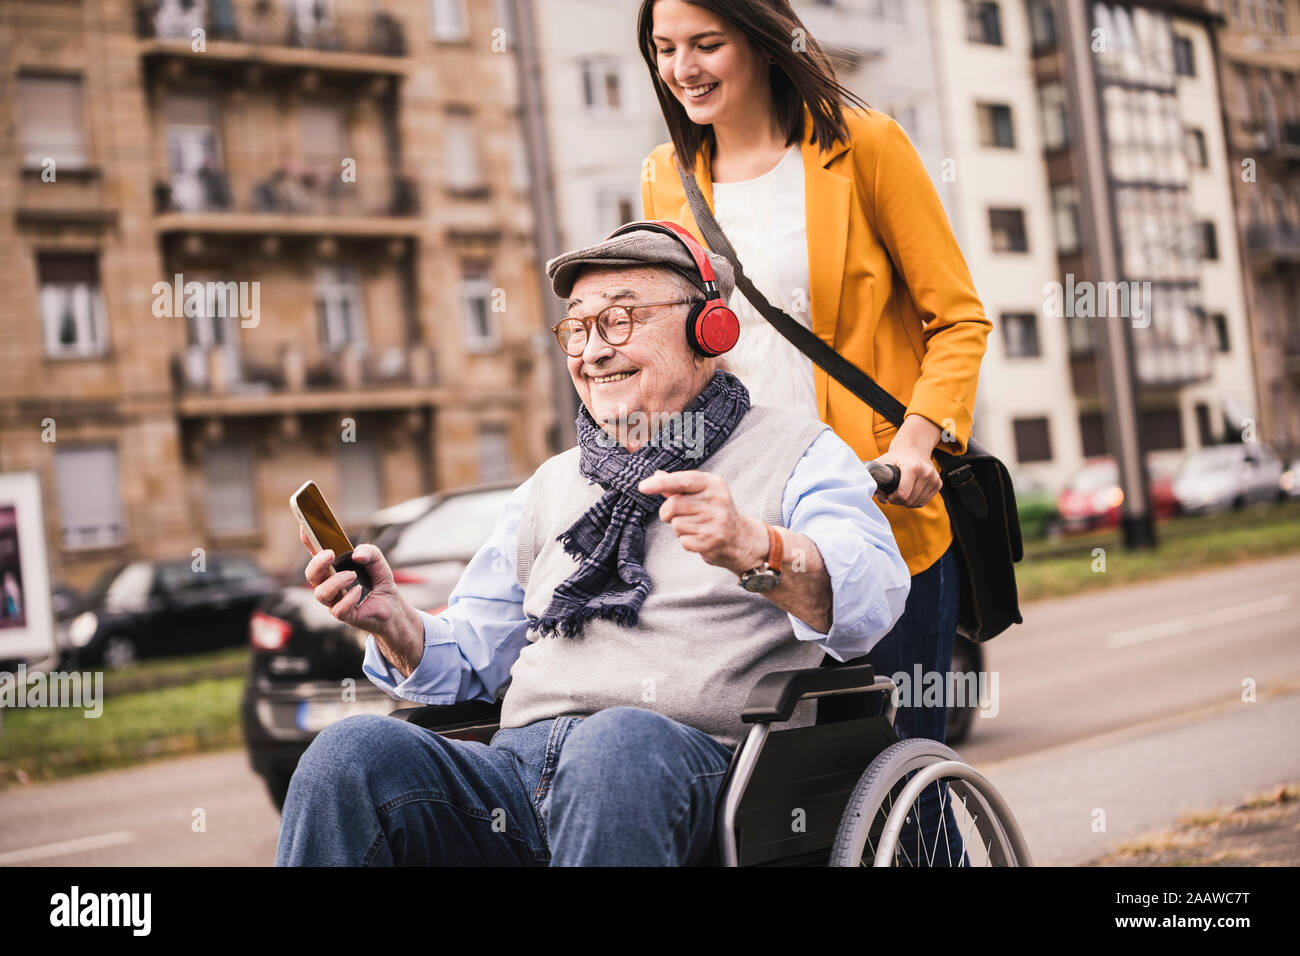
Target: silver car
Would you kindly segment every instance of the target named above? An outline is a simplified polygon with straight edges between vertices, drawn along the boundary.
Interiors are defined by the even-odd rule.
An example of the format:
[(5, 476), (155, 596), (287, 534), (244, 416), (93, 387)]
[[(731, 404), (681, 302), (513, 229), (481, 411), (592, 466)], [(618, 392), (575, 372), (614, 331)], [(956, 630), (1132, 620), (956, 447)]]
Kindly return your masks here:
[(1173, 491), (1181, 510), (1186, 513), (1211, 513), (1240, 508), (1253, 503), (1277, 501), (1284, 495), (1281, 485), (1284, 467), (1278, 455), (1267, 446), (1256, 442), (1208, 447), (1192, 453), (1185, 459), (1174, 478)]

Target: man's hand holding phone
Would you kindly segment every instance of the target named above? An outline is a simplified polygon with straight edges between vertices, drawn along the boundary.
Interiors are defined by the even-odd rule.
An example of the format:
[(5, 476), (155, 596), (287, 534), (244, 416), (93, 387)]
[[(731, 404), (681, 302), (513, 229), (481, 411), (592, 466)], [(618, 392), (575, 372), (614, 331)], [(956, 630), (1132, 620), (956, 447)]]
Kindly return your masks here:
[(331, 569), (336, 557), (332, 549), (315, 550), (305, 531), (300, 528), (300, 539), (313, 555), (306, 568), (305, 575), (307, 582), (314, 587), (314, 596), (338, 620), (374, 635), (384, 655), (403, 676), (409, 677), (423, 656), (423, 623), (414, 607), (396, 589), (392, 571), (379, 549), (372, 544), (361, 544), (352, 551), (352, 559), (368, 573), (372, 589), (362, 598), (363, 588), (356, 586), (357, 576), (355, 571)]

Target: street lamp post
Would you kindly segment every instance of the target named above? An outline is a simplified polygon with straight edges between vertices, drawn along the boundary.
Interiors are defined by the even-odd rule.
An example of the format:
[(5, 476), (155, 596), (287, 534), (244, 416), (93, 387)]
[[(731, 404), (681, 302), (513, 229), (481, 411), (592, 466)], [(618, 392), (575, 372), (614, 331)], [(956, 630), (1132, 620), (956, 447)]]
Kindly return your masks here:
[[(1119, 281), (1119, 259), (1112, 209), (1096, 75), (1090, 45), (1090, 33), (1084, 0), (1056, 0), (1054, 11), (1062, 28), (1067, 67), (1072, 76), (1071, 118), (1078, 133), (1082, 193), (1087, 197), (1080, 220), (1085, 239), (1094, 251), (1095, 278), (1098, 283)], [(1106, 395), (1105, 424), (1107, 444), (1117, 459), (1122, 495), (1121, 528), (1124, 547), (1131, 549), (1156, 547), (1156, 538), (1139, 425), (1138, 399), (1130, 320), (1122, 316), (1104, 316), (1097, 325), (1099, 344), (1098, 362)]]

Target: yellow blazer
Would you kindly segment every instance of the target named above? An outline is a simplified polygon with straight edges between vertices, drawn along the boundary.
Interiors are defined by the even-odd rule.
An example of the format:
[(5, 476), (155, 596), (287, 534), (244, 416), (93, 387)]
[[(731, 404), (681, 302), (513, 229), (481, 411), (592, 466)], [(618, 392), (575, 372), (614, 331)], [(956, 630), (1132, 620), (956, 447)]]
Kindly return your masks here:
[[(805, 108), (804, 172), (812, 331), (906, 405), (909, 414), (920, 414), (946, 431), (944, 448), (963, 452), (970, 435), (979, 368), (991, 327), (931, 178), (905, 132), (893, 118), (874, 110), (845, 109), (851, 141), (823, 151), (811, 144), (812, 119)], [(815, 384), (820, 417), (865, 460), (876, 458), (888, 448), (897, 429), (815, 365)], [(921, 509), (882, 505), (912, 575), (930, 567), (950, 547), (951, 531), (943, 500), (938, 494)], [(704, 242), (673, 164), (675, 155), (670, 141), (653, 150), (642, 169), (643, 217), (677, 221)], [(710, 150), (707, 143), (694, 165), (696, 181), (712, 209)]]

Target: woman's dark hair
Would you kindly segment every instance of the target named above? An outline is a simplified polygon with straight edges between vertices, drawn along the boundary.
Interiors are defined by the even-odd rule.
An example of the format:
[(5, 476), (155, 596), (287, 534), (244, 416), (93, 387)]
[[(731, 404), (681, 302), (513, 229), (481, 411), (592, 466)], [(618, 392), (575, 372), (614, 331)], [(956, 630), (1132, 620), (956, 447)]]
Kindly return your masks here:
[[(772, 59), (769, 72), (773, 106), (789, 147), (804, 138), (803, 108), (806, 104), (812, 116), (814, 144), (824, 150), (836, 141), (849, 142), (850, 136), (843, 115), (843, 104), (866, 108), (866, 103), (838, 82), (832, 60), (808, 32), (787, 0), (685, 0), (714, 14), (744, 34), (759, 55)], [(713, 142), (713, 127), (696, 125), (659, 75), (656, 45), (653, 38), (653, 11), (657, 0), (643, 0), (638, 16), (638, 40), (677, 153), (683, 164), (692, 167), (704, 141)]]

